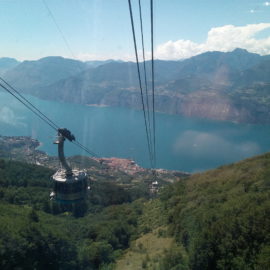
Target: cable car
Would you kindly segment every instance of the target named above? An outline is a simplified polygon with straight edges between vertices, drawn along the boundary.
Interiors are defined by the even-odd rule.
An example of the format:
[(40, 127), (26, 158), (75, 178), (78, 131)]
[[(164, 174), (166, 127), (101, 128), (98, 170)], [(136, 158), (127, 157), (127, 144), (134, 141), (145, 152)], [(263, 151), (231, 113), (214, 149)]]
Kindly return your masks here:
[(53, 190), (50, 195), (50, 197), (58, 202), (63, 203), (75, 203), (80, 201), (84, 199), (87, 193), (87, 190), (91, 188), (88, 185), (88, 178), (86, 172), (83, 170), (71, 169), (66, 160), (64, 154), (64, 144), (65, 138), (72, 142), (76, 138), (71, 134), (69, 130), (65, 129), (58, 129), (58, 135), (57, 139), (54, 143), (58, 145), (58, 155), (61, 166), (56, 173), (52, 176), (53, 184)]

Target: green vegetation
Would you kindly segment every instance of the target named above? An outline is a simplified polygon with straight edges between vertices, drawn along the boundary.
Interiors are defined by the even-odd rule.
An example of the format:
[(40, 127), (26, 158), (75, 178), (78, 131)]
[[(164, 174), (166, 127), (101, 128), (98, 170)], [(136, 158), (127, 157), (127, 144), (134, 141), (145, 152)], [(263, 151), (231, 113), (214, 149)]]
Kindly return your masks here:
[(132, 243), (131, 247), (127, 250), (125, 254), (118, 260), (116, 265), (115, 270), (129, 269), (129, 270), (152, 269), (171, 269), (169, 268), (163, 268), (159, 267), (163, 262), (159, 259), (164, 257), (164, 253), (168, 252), (171, 248), (171, 247), (175, 246), (174, 241), (172, 237), (159, 237), (157, 230), (153, 231), (155, 232), (148, 233), (142, 236)]
[[(226, 166), (204, 173), (194, 175), (187, 179), (166, 187), (162, 191), (158, 199), (147, 202), (143, 209), (143, 213), (139, 219), (139, 231), (145, 234), (131, 244), (131, 247), (117, 263), (117, 269), (125, 269), (137, 269), (162, 270), (166, 269), (193, 270), (209, 269), (214, 270), (226, 270), (232, 269), (236, 270), (269, 269), (270, 261), (270, 172), (270, 153), (265, 155), (246, 160), (232, 165)], [(158, 255), (154, 255), (158, 247), (164, 248)]]
[(128, 191), (110, 182), (92, 183), (92, 190), (87, 200), (79, 205), (61, 205), (49, 201), (49, 194), (51, 187), (50, 177), (54, 171), (42, 167), (19, 162), (0, 160), (0, 224), (1, 228), (0, 237), (0, 269), (98, 269), (103, 265), (108, 265), (114, 262), (124, 249), (128, 248), (131, 239), (136, 238), (138, 218), (142, 211), (143, 199), (129, 204), (125, 202), (131, 202), (131, 197)]
[[(269, 269), (270, 245), (270, 153), (265, 155), (244, 161), (230, 166), (222, 167), (206, 173), (194, 175), (188, 180), (167, 188), (161, 196), (167, 215), (170, 233), (176, 240), (180, 248), (184, 247), (188, 254), (189, 262), (185, 267), (196, 270), (201, 269)], [(163, 269), (185, 269), (177, 261), (175, 267)]]
[(51, 183), (49, 179), (53, 171), (42, 167), (12, 161), (0, 160), (0, 269), (106, 269), (193, 270), (209, 269), (214, 270), (240, 269), (251, 270), (269, 270), (270, 243), (270, 153), (260, 156), (204, 173), (197, 174), (171, 185), (164, 187), (157, 198), (151, 199), (144, 197), (144, 188), (134, 196), (132, 191), (114, 183), (111, 179), (106, 182), (103, 175), (102, 180), (92, 182), (90, 195), (84, 203), (78, 206), (61, 206), (48, 200)]

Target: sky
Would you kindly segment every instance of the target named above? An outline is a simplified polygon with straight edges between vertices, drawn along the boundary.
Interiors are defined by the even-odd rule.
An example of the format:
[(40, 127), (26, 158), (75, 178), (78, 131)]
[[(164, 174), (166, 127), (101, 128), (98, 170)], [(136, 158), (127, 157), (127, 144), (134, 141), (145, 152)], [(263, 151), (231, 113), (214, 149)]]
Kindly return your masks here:
[[(0, 31), (1, 35), (0, 50), (0, 57), (11, 57), (21, 61), (26, 60), (34, 60), (49, 56), (60, 56), (84, 61), (89, 60), (104, 60), (109, 59), (134, 60), (134, 48), (131, 29), (128, 0), (0, 0)], [(270, 1), (240, 0), (154, 0), (154, 32), (155, 58), (167, 60), (181, 60), (208, 51), (231, 51), (237, 48), (243, 48), (249, 51), (263, 55), (270, 54)], [(150, 56), (150, 0), (141, 0), (143, 20), (146, 56)], [(141, 53), (139, 25), (138, 0), (131, 0), (132, 4), (139, 52)]]

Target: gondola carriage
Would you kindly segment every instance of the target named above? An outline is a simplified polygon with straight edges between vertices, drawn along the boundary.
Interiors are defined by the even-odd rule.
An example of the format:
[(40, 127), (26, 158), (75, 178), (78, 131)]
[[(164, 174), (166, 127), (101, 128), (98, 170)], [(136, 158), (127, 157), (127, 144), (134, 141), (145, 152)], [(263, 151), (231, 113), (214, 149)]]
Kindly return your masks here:
[(65, 138), (72, 142), (75, 138), (68, 129), (58, 129), (58, 135), (57, 139), (54, 143), (58, 145), (58, 155), (61, 166), (56, 173), (52, 176), (53, 186), (53, 190), (50, 195), (51, 199), (55, 200), (61, 203), (75, 203), (84, 200), (86, 196), (87, 190), (91, 188), (88, 185), (88, 178), (86, 172), (83, 170), (71, 169), (66, 160), (64, 154), (64, 144)]

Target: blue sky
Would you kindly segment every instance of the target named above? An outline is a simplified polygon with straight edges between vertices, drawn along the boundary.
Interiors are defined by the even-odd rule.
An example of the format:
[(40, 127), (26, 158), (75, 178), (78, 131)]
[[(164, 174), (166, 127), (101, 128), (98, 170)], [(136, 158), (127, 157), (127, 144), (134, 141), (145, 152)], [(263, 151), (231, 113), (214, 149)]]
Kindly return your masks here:
[[(86, 60), (109, 59), (107, 58), (130, 60), (134, 59), (134, 55), (128, 6), (128, 0), (0, 0), (0, 31), (1, 35), (0, 50), (0, 57), (13, 57), (19, 60), (26, 60), (37, 59), (51, 55), (60, 55), (65, 57)], [(237, 47), (241, 47), (260, 54), (270, 54), (270, 1), (236, 0), (154, 0), (155, 40), (155, 49), (156, 57), (162, 59), (179, 59), (189, 57), (210, 50), (230, 51)], [(142, 0), (147, 51), (149, 51), (150, 34), (149, 29), (150, 14), (149, 7), (149, 0)], [(138, 1), (132, 0), (136, 25), (138, 25)]]

